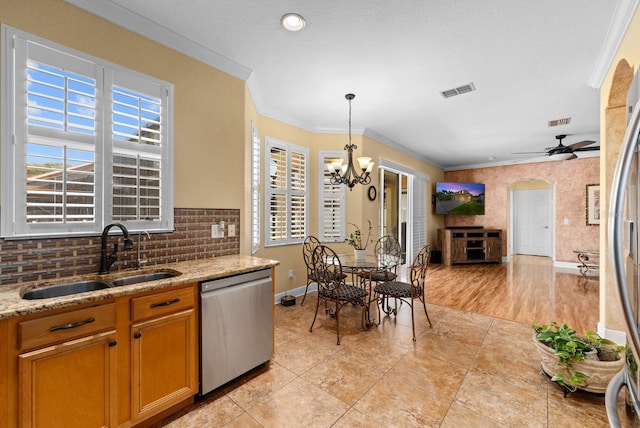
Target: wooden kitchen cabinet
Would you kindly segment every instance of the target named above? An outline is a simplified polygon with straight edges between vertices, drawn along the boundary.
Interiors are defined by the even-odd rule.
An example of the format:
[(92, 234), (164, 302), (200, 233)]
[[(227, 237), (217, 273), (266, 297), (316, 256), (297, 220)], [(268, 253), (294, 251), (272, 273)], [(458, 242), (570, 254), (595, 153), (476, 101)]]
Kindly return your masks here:
[(193, 288), (169, 291), (132, 299), (131, 304), (132, 321), (131, 328), (131, 371), (132, 375), (131, 390), (132, 399), (131, 418), (134, 423), (148, 418), (185, 400), (192, 398), (198, 392), (197, 333), (196, 298)]
[(0, 355), (0, 427), (121, 427), (146, 426), (190, 403), (198, 390), (198, 290), (196, 282), (177, 287), (123, 296), (113, 299), (0, 320), (0, 341), (3, 350)]
[(100, 427), (117, 425), (116, 388), (117, 349), (115, 308), (113, 304), (98, 306), (25, 321), (18, 323), (19, 356), (18, 361), (19, 421), (21, 427)]

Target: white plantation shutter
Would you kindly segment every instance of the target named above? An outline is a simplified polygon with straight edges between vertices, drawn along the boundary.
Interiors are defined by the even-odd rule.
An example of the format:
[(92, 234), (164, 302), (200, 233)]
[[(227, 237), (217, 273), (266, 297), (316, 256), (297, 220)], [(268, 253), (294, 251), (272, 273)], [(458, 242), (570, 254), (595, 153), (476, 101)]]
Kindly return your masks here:
[(5, 237), (44, 236), (99, 233), (108, 222), (121, 221), (133, 229), (169, 230), (173, 227), (171, 147), (170, 143), (171, 89), (170, 85), (3, 25), (2, 72), (5, 76), (3, 89), (2, 158), (2, 205), (1, 234)]
[(251, 233), (252, 239), (252, 254), (256, 252), (260, 246), (260, 193), (259, 189), (260, 183), (260, 138), (253, 124), (252, 125), (251, 160), (251, 171), (252, 199), (251, 203), (252, 217), (252, 229)]
[(165, 218), (171, 214), (167, 212), (167, 201), (169, 197), (170, 176), (165, 170), (168, 166), (168, 151), (165, 147), (167, 120), (164, 106), (168, 104), (168, 90), (165, 85), (144, 79), (140, 79), (137, 75), (121, 71), (107, 74), (107, 82), (111, 84), (110, 111), (111, 127), (110, 146), (106, 148), (106, 153), (111, 148), (111, 181), (110, 185), (112, 196), (108, 204), (112, 220), (132, 225), (145, 224), (144, 228), (162, 229)]
[(320, 187), (319, 196), (319, 239), (323, 242), (341, 242), (345, 240), (346, 220), (346, 186), (331, 184), (330, 179), (330, 174), (326, 168), (326, 164), (333, 160), (340, 158), (344, 160), (345, 151), (321, 151), (319, 154), (319, 167), (318, 165)]
[(112, 217), (113, 221), (125, 222), (145, 220), (159, 221), (161, 217), (161, 173), (160, 162), (156, 159), (145, 158), (140, 155), (133, 156), (119, 155), (114, 155), (112, 166), (113, 191), (112, 206)]
[(411, 238), (412, 240), (412, 257), (418, 253), (420, 249), (426, 245), (426, 182), (425, 178), (418, 176), (413, 176), (412, 183), (412, 213), (413, 211)]
[(92, 232), (101, 218), (100, 190), (97, 175), (101, 126), (99, 119), (101, 112), (98, 97), (102, 90), (101, 74), (103, 68), (94, 62), (71, 55), (22, 37), (16, 37), (9, 31), (4, 31), (3, 72), (11, 83), (3, 96), (3, 110), (8, 112), (3, 118), (7, 118), (9, 123), (3, 122), (2, 159), (2, 201), (3, 207), (2, 236), (25, 236)]
[(308, 149), (286, 143), (267, 137), (265, 146), (265, 197), (266, 201), (265, 246), (290, 244), (303, 242), (307, 233), (308, 167), (307, 169)]
[(294, 241), (298, 241), (302, 242), (306, 236), (307, 182), (307, 155), (292, 148), (290, 151), (291, 167), (290, 172), (291, 182), (290, 217), (290, 239)]

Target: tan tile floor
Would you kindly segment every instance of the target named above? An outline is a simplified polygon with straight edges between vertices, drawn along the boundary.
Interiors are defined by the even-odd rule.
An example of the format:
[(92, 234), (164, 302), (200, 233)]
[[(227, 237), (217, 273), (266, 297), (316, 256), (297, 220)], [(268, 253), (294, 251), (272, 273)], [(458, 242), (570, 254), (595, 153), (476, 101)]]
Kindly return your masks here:
[[(608, 423), (602, 397), (584, 393), (574, 393), (565, 398), (559, 388), (540, 373), (539, 362), (532, 340), (532, 333), (528, 324), (431, 304), (427, 307), (434, 327), (429, 327), (423, 312), (416, 311), (416, 342), (412, 342), (410, 308), (403, 304), (397, 318), (385, 317), (378, 326), (366, 331), (360, 328), (360, 308), (348, 306), (341, 311), (341, 345), (336, 345), (335, 320), (320, 312), (312, 333), (309, 329), (316, 303), (316, 294), (310, 294), (303, 306), (282, 307), (276, 306), (276, 357), (265, 365), (196, 401), (194, 405), (157, 425), (173, 427), (439, 427), (607, 427)], [(619, 400), (619, 414), (625, 416), (622, 396)], [(623, 420), (625, 427), (637, 426), (630, 420)]]

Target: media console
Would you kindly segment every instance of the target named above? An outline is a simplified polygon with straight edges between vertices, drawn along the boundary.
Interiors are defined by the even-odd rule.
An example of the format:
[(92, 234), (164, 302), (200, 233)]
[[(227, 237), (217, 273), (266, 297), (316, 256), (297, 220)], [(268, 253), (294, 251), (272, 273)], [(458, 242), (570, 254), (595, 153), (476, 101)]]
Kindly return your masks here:
[(496, 229), (483, 229), (475, 228), (457, 229), (447, 229), (438, 229), (438, 239), (439, 245), (442, 251), (442, 260), (445, 265), (480, 263), (501, 263), (502, 259), (502, 230)]

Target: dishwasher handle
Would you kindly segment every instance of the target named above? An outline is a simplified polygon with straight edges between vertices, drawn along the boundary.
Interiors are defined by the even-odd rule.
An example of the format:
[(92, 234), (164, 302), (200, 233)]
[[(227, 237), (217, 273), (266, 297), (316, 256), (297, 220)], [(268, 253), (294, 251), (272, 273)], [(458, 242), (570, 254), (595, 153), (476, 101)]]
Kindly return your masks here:
[(269, 278), (271, 281), (271, 269), (264, 269), (262, 270), (216, 279), (203, 282), (200, 283), (200, 290), (203, 294), (220, 289), (256, 281), (260, 281)]

